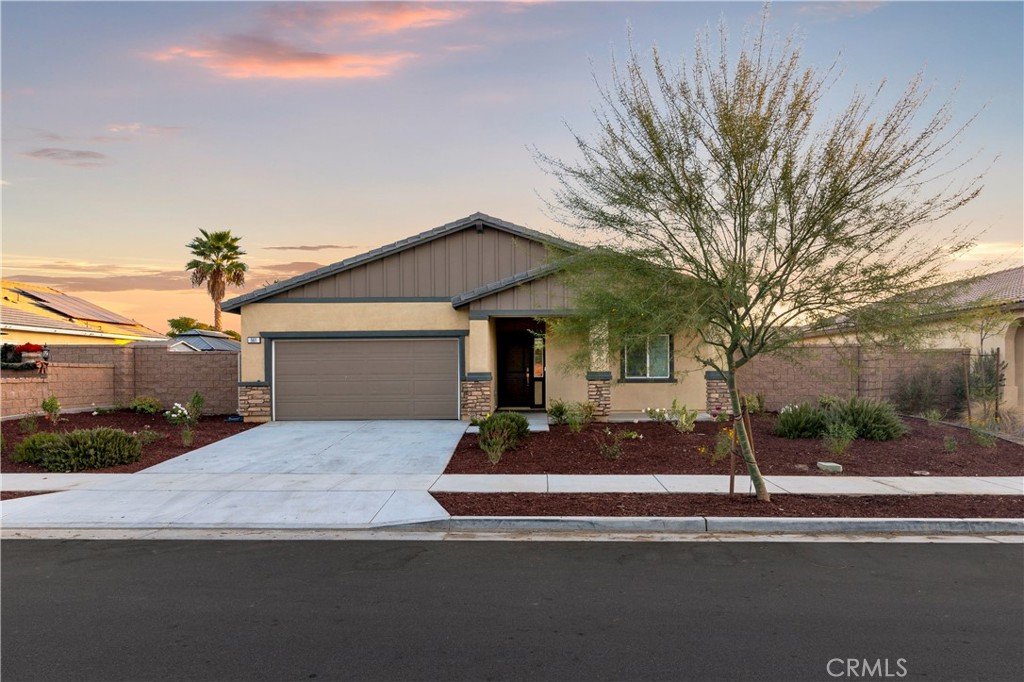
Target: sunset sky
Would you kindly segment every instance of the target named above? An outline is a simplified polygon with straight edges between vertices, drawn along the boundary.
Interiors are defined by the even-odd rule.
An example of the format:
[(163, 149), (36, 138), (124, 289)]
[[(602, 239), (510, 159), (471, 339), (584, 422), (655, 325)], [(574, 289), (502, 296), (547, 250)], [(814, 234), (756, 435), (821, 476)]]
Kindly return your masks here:
[[(593, 131), (596, 80), (607, 84), (611, 58), (627, 53), (627, 26), (638, 51), (655, 45), (672, 58), (691, 56), (695, 32), (724, 18), (735, 35), (761, 12), (757, 3), (200, 3), (196, 2), (2, 3), (2, 277), (45, 284), (116, 310), (162, 332), (168, 318), (185, 315), (212, 323), (212, 307), (205, 291), (189, 288), (186, 245), (201, 229), (229, 229), (241, 238), (251, 270), (246, 290), (328, 264), (478, 211), (575, 240), (544, 213), (554, 184), (535, 163), (532, 149), (568, 158), (575, 152), (566, 124), (585, 134)], [(857, 85), (870, 90), (884, 77), (895, 93), (922, 68), (938, 102), (952, 96), (957, 123), (980, 113), (963, 138), (962, 157), (977, 152), (978, 162), (963, 172), (988, 168), (983, 195), (956, 217), (984, 235), (968, 266), (987, 258), (1006, 268), (1022, 264), (1023, 7), (1019, 2), (981, 3), (926, 2), (776, 3), (771, 7), (773, 31), (802, 35), (805, 62), (825, 68), (837, 58), (843, 72), (825, 109), (840, 107)], [(238, 328), (238, 316), (225, 315), (226, 327)]]

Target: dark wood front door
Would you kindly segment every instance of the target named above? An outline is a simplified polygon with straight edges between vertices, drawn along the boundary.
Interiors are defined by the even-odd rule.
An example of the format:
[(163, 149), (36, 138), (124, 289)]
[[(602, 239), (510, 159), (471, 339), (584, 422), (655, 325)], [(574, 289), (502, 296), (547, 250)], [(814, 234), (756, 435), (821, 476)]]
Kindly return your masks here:
[(497, 407), (514, 408), (545, 408), (545, 374), (544, 323), (528, 318), (505, 318), (496, 321), (495, 330), (497, 337)]
[(498, 373), (498, 391), (499, 407), (533, 407), (533, 397), (531, 367), (534, 337), (527, 331), (518, 331), (500, 335), (498, 339)]

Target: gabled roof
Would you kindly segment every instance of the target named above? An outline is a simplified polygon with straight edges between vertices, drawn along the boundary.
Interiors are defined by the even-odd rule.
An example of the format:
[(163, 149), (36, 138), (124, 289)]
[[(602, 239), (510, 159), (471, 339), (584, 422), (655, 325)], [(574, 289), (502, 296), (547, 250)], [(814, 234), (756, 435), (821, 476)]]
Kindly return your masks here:
[(165, 339), (164, 335), (143, 326), (135, 321), (82, 299), (42, 285), (2, 280), (3, 299), (0, 303), (0, 328), (24, 332), (51, 333), (104, 338), (128, 341)]
[(467, 292), (459, 294), (452, 298), (452, 306), (457, 309), (477, 300), (547, 276), (558, 270), (562, 264), (556, 262), (543, 265), (526, 272), (520, 273), (482, 286)]
[(256, 302), (316, 280), (343, 272), (471, 227), (482, 226), (503, 231), (514, 235), (571, 251), (579, 250), (580, 246), (556, 237), (477, 212), (464, 218), (439, 226), (416, 235), (318, 269), (291, 278), (236, 297), (224, 302), (221, 307), (223, 312), (238, 312), (243, 305)]
[(198, 351), (212, 351), (216, 350), (233, 351), (240, 351), (241, 344), (224, 333), (211, 330), (201, 330), (195, 329), (180, 333), (171, 342), (179, 341)]

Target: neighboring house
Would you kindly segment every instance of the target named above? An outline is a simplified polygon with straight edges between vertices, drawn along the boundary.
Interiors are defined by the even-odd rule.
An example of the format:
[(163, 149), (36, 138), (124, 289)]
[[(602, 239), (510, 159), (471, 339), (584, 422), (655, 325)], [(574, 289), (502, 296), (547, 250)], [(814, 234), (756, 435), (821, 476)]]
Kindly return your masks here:
[(131, 319), (79, 298), (45, 286), (3, 280), (0, 307), (0, 341), (17, 345), (28, 343), (55, 345), (100, 344), (123, 344), (139, 341), (164, 340), (165, 336), (141, 325)]
[(362, 419), (366, 418), (453, 419), (475, 417), (499, 408), (545, 409), (553, 399), (597, 402), (600, 414), (669, 406), (675, 397), (692, 407), (705, 405), (705, 385), (700, 366), (676, 352), (670, 335), (635, 343), (627, 357), (594, 361), (588, 373), (566, 374), (561, 368), (572, 350), (545, 338), (545, 324), (536, 318), (573, 314), (568, 293), (553, 275), (552, 262), (580, 248), (561, 239), (479, 213), (426, 232), (226, 301), (222, 310), (241, 314), (242, 358), (238, 411), (249, 420)]
[[(953, 290), (946, 312), (923, 321), (933, 332), (925, 343), (934, 348), (969, 348), (976, 352), (982, 350), (989, 352), (999, 348), (1001, 360), (1007, 363), (1005, 384), (1002, 404), (1005, 409), (1016, 409), (1024, 420), (1024, 266), (950, 283)], [(827, 334), (813, 334), (806, 337), (810, 343), (825, 340)]]
[(211, 351), (231, 351), (238, 352), (241, 348), (241, 344), (224, 333), (213, 330), (205, 330), (195, 329), (179, 333), (168, 341), (168, 350), (176, 352)]

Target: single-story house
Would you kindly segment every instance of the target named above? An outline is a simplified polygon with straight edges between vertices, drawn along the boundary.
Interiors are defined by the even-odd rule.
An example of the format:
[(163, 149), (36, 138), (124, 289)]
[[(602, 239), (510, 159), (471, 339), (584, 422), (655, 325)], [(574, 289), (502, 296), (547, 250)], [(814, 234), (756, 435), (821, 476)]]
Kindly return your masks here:
[(570, 295), (558, 281), (552, 263), (580, 248), (567, 241), (479, 213), (350, 258), (225, 301), (222, 310), (241, 315), (242, 348), (238, 411), (249, 421), (360, 419), (466, 419), (502, 408), (545, 409), (553, 399), (596, 402), (599, 415), (669, 406), (674, 398), (694, 408), (705, 406), (705, 386), (703, 369), (676, 348), (671, 334), (644, 340), (624, 358), (596, 357), (588, 372), (567, 373), (562, 370), (571, 350), (546, 337), (543, 319), (572, 314)]
[[(922, 319), (921, 324), (928, 334), (925, 339), (926, 346), (934, 348), (961, 348), (989, 352), (999, 349), (1000, 360), (1006, 362), (1005, 379), (1001, 408), (1007, 411), (1015, 411), (1024, 424), (1024, 265), (989, 274), (957, 281), (943, 286), (951, 288), (951, 295), (942, 312)], [(806, 343), (824, 343), (836, 335), (830, 330), (808, 334), (805, 338)]]
[(43, 345), (124, 344), (140, 341), (165, 340), (165, 336), (138, 323), (131, 319), (78, 297), (69, 295), (49, 287), (3, 279), (0, 306), (0, 341), (17, 345), (32, 343)]

